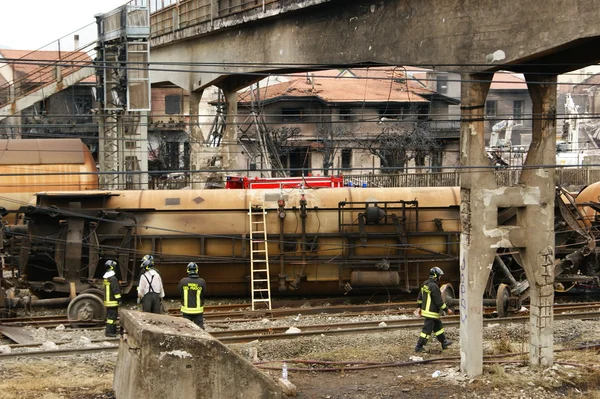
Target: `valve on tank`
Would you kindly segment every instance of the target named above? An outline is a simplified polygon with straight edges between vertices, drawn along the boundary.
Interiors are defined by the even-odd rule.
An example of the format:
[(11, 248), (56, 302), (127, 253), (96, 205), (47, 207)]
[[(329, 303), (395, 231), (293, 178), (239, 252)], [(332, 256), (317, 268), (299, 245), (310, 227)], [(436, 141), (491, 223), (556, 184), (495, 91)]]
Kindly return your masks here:
[(364, 213), (362, 214), (365, 219), (365, 224), (378, 224), (384, 219), (386, 215), (385, 211), (376, 205), (371, 206), (367, 205)]
[(375, 225), (380, 223), (386, 216), (386, 212), (375, 204), (370, 205), (366, 204), (365, 210), (363, 213), (359, 213), (358, 217), (359, 231), (360, 236), (361, 244), (364, 248), (367, 244), (367, 234), (366, 230), (365, 225)]

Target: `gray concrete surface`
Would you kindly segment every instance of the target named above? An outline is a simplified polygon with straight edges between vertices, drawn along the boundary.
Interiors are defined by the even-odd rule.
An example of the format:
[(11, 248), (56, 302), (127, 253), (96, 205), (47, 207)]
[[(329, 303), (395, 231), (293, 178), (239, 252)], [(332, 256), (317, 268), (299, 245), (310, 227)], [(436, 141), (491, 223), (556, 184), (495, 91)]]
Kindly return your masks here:
[(117, 399), (143, 398), (148, 399), (190, 399), (195, 398), (212, 399), (236, 398), (261, 399), (273, 399), (282, 397), (281, 391), (276, 382), (253, 366), (247, 361), (231, 351), (219, 341), (187, 320), (165, 315), (160, 315), (122, 309), (120, 313), (120, 322), (127, 332), (126, 337), (120, 344), (114, 380), (114, 388)]
[[(567, 71), (598, 62), (600, 58), (595, 49), (600, 41), (600, 27), (596, 22), (600, 16), (600, 0), (581, 0), (576, 3), (566, 0), (549, 0), (542, 2), (514, 0), (495, 1), (489, 0), (381, 0), (375, 2), (366, 0), (341, 1), (307, 0), (282, 1), (271, 3), (265, 13), (253, 9), (153, 37), (151, 41), (151, 58), (153, 62), (202, 62), (211, 64), (186, 73), (174, 73), (168, 69), (152, 71), (151, 82), (170, 81), (185, 89), (192, 91), (220, 81), (226, 76), (242, 79), (233, 73), (247, 73), (267, 71), (289, 71), (293, 66), (317, 65), (330, 66), (372, 62), (393, 65), (436, 65), (436, 69), (460, 72), (476, 72), (503, 69), (518, 71), (528, 64), (526, 71)], [(171, 18), (172, 9), (164, 11)]]

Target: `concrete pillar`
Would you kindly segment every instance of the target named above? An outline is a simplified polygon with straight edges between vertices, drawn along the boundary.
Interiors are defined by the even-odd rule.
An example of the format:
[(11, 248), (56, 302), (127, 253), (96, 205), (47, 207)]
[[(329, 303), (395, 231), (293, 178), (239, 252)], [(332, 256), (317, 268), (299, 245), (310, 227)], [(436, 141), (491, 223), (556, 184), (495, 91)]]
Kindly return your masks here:
[[(190, 91), (189, 107), (190, 121), (190, 169), (196, 171), (205, 167), (200, 161), (205, 142), (204, 135), (199, 123), (199, 108), (204, 90), (198, 90), (196, 91)], [(203, 178), (201, 173), (195, 172), (190, 173), (191, 187), (193, 189), (198, 189), (202, 188)]]
[(148, 184), (149, 176), (147, 172), (148, 170), (148, 158), (149, 152), (148, 139), (149, 111), (139, 111), (139, 122), (136, 128), (137, 137), (140, 139), (140, 144), (135, 146), (137, 152), (136, 157), (139, 161), (139, 170), (143, 171), (137, 175), (136, 178), (140, 183), (133, 187), (144, 190), (148, 188)]
[[(460, 316), (461, 370), (469, 376), (477, 376), (483, 373), (483, 340), (482, 336), (483, 318), (483, 294), (495, 253), (491, 248), (494, 242), (486, 233), (487, 224), (493, 224), (497, 220), (492, 220), (497, 209), (484, 201), (497, 186), (485, 152), (484, 133), (484, 122), (485, 102), (493, 74), (466, 74), (462, 76), (461, 101), (461, 148), (460, 152), (461, 166), (465, 167), (461, 174), (461, 227), (459, 307)], [(479, 166), (487, 166), (487, 168), (476, 168)]]
[(554, 210), (555, 188), (555, 168), (543, 165), (556, 165), (556, 76), (540, 75), (525, 75), (533, 105), (532, 142), (529, 149), (524, 169), (519, 182), (526, 187), (538, 188), (540, 197), (539, 206), (519, 209), (518, 220), (527, 228), (528, 246), (519, 250), (530, 285), (530, 365), (547, 367), (553, 365), (553, 310), (554, 290), (553, 286), (554, 274)]
[(221, 150), (222, 168), (225, 170), (231, 169), (234, 162), (233, 156), (236, 154), (232, 151), (237, 140), (237, 115), (238, 111), (237, 96), (237, 91), (223, 88), (224, 95), (227, 106), (226, 125), (224, 135), (221, 142)]

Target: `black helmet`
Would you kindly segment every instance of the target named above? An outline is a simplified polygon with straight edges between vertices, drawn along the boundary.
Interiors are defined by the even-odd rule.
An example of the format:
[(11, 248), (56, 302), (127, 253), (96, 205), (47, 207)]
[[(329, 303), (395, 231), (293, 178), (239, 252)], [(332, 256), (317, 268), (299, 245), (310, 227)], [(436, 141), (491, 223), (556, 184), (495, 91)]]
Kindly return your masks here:
[(117, 265), (117, 263), (113, 260), (109, 260), (105, 262), (105, 267), (107, 271), (111, 270), (114, 271)]
[(148, 270), (149, 268), (154, 267), (154, 259), (152, 255), (145, 255), (142, 259), (141, 268)]
[(438, 267), (434, 267), (430, 269), (430, 276), (436, 278), (440, 277), (440, 276), (444, 275), (443, 271)]
[(192, 262), (190, 262), (187, 266), (187, 273), (190, 275), (197, 275), (198, 273), (198, 267), (196, 263)]

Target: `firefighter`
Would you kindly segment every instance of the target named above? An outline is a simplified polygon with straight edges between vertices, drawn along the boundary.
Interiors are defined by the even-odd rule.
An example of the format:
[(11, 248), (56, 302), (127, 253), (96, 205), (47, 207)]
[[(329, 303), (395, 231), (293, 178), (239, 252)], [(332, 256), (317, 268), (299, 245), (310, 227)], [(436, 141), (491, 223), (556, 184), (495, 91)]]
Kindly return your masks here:
[(178, 285), (178, 291), (180, 292), (182, 305), (181, 308), (181, 312), (184, 318), (190, 320), (200, 327), (204, 329), (203, 318), (204, 297), (206, 289), (206, 284), (205, 280), (199, 277), (197, 264), (191, 261), (187, 266), (188, 277), (183, 278)]
[(430, 270), (430, 277), (422, 286), (418, 296), (417, 303), (419, 307), (418, 313), (425, 318), (424, 325), (415, 349), (416, 352), (425, 352), (424, 348), (432, 334), (438, 339), (442, 346), (442, 349), (445, 349), (453, 343), (445, 337), (442, 321), (440, 319), (440, 311), (447, 310), (448, 314), (453, 314), (452, 310), (443, 302), (439, 285), (440, 278), (444, 273), (439, 267), (435, 267)]
[(165, 295), (162, 280), (160, 274), (154, 269), (154, 259), (152, 255), (145, 255), (142, 259), (141, 267), (142, 272), (138, 286), (138, 303), (142, 302), (142, 311), (159, 314), (162, 313), (162, 299)]
[(115, 271), (117, 264), (114, 260), (109, 260), (105, 262), (106, 273), (103, 276), (104, 281), (103, 282), (105, 288), (104, 297), (104, 302), (107, 312), (105, 336), (110, 337), (116, 337), (117, 329), (116, 323), (118, 316), (118, 308), (122, 303), (120, 286)]

